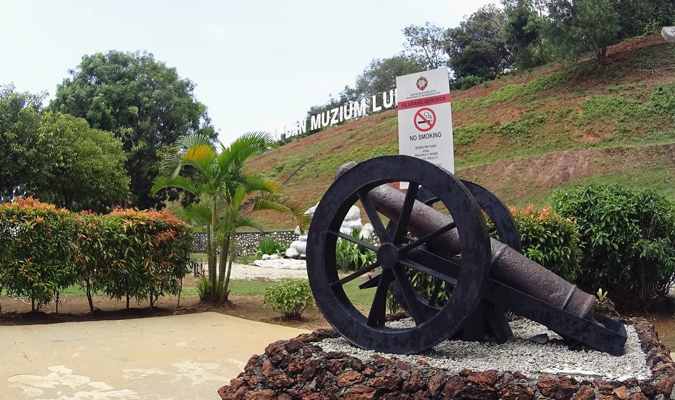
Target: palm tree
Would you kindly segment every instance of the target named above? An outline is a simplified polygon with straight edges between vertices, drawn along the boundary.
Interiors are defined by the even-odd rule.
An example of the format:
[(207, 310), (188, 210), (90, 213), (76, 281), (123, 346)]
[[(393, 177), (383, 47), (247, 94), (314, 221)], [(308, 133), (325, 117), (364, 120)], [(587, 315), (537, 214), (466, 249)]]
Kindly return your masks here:
[(207, 246), (210, 300), (216, 302), (227, 302), (229, 291), (229, 280), (233, 258), (233, 234), (237, 228), (246, 226), (261, 229), (248, 215), (250, 211), (263, 208), (274, 208), (275, 204), (266, 197), (264, 201), (257, 202), (257, 195), (276, 192), (277, 185), (272, 181), (254, 174), (246, 174), (243, 169), (245, 163), (248, 158), (269, 148), (272, 142), (269, 136), (263, 133), (249, 133), (243, 135), (228, 146), (220, 145), (220, 152), (206, 136), (194, 135), (188, 136), (182, 139), (175, 150), (164, 162), (164, 168), (171, 167), (173, 173), (156, 178), (152, 187), (153, 195), (164, 189), (174, 188), (188, 192), (198, 197), (199, 201), (184, 208), (184, 215), (191, 223), (205, 227), (207, 234)]

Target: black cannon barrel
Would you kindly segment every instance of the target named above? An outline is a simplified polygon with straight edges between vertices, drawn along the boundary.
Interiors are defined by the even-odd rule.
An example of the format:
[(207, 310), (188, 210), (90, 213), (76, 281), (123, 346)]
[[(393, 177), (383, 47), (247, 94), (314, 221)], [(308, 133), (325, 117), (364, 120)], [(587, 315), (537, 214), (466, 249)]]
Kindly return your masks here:
[[(590, 314), (596, 301), (595, 297), (579, 289), (575, 286), (544, 267), (497, 240), (491, 238), (492, 256), (491, 275), (494, 279), (536, 298), (556, 308), (570, 313), (580, 318), (584, 318)], [(418, 237), (431, 234), (453, 222), (451, 217), (419, 201), (415, 201), (409, 221), (408, 230)], [(390, 219), (397, 221), (404, 202), (405, 193), (389, 185), (381, 185), (370, 191), (369, 198), (376, 209)], [(439, 236), (431, 242), (431, 250), (441, 256), (450, 256), (461, 252), (458, 230), (455, 228)]]

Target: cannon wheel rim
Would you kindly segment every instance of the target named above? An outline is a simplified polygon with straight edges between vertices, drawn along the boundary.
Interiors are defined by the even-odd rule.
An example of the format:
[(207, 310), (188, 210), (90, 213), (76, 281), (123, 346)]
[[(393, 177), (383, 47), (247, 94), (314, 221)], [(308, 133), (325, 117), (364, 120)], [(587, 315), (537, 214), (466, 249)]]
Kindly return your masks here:
[[(309, 230), (307, 260), (309, 282), (318, 307), (334, 329), (356, 346), (383, 352), (405, 354), (421, 352), (452, 336), (460, 329), (463, 322), (480, 303), (491, 265), (490, 241), (483, 222), (478, 204), (465, 186), (449, 172), (421, 159), (405, 156), (386, 156), (372, 159), (359, 164), (346, 172), (332, 184), (317, 207)], [(397, 329), (370, 326), (366, 317), (356, 309), (346, 295), (341, 285), (335, 286), (338, 277), (335, 265), (335, 243), (337, 238), (327, 232), (339, 231), (340, 225), (349, 209), (358, 199), (359, 191), (371, 189), (379, 185), (398, 181), (413, 182), (424, 187), (437, 195), (452, 215), (459, 233), (461, 246), (461, 265), (453, 298), (433, 316), (413, 328)]]

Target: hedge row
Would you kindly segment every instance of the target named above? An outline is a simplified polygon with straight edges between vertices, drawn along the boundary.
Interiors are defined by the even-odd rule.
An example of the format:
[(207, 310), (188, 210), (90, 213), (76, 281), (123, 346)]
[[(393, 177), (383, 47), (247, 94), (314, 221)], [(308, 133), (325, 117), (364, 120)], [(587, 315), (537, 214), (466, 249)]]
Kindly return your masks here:
[(33, 311), (55, 299), (58, 307), (58, 296), (62, 290), (77, 283), (86, 289), (90, 310), (94, 310), (92, 294), (103, 293), (115, 299), (127, 298), (127, 308), (131, 297), (139, 301), (149, 300), (152, 307), (160, 296), (167, 294), (178, 294), (182, 280), (187, 271), (192, 241), (192, 236), (188, 226), (167, 212), (127, 210), (116, 210), (106, 216), (87, 213), (76, 213), (28, 198), (0, 205), (0, 289), (10, 296), (31, 299)]

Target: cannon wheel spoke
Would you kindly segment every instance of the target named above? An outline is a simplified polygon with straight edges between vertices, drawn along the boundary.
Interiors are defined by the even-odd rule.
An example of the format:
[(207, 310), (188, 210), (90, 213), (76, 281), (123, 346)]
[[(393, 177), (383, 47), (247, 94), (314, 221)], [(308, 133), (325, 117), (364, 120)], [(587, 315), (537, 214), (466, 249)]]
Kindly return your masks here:
[(437, 265), (431, 265), (427, 266), (411, 260), (400, 260), (399, 262), (404, 265), (415, 270), (422, 272), (450, 284), (450, 285), (455, 286), (457, 285), (457, 280), (451, 276), (451, 272), (444, 268)]
[(410, 281), (410, 279), (407, 273), (400, 263), (393, 268), (393, 272), (398, 286), (405, 302), (405, 308), (414, 320), (418, 326), (431, 317), (427, 311), (419, 301), (417, 294)]
[(409, 186), (407, 190), (400, 216), (397, 223), (392, 242), (398, 244), (403, 240), (408, 230), (409, 221), (417, 195), (419, 189), (419, 185), (413, 182), (409, 182)]
[(379, 260), (372, 264), (362, 268), (350, 274), (335, 282), (331, 283), (331, 286), (343, 285), (375, 269), (380, 266)]
[(386, 313), (386, 302), (388, 289), (393, 279), (392, 274), (390, 270), (386, 270), (379, 276), (379, 280), (376, 291), (368, 316), (367, 324), (372, 327), (377, 327), (379, 328), (384, 326)]
[(378, 252), (378, 247), (375, 246), (367, 242), (357, 239), (350, 235), (345, 234), (341, 232), (329, 231), (326, 232), (332, 235), (343, 239), (358, 245), (359, 246), (365, 248), (374, 252)]
[(437, 230), (418, 239), (413, 242), (402, 247), (400, 251), (404, 253), (412, 249), (427, 243), (433, 240), (439, 236), (455, 228), (456, 224), (453, 222)]
[(387, 232), (381, 219), (377, 211), (372, 203), (368, 197), (369, 191), (365, 190), (361, 190), (359, 193), (359, 198), (365, 210), (369, 220), (373, 226), (374, 230), (381, 242), (385, 242), (387, 238)]

